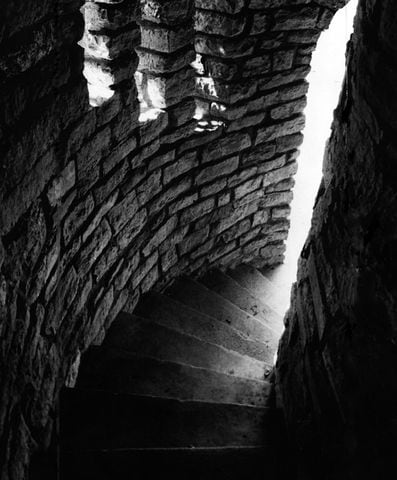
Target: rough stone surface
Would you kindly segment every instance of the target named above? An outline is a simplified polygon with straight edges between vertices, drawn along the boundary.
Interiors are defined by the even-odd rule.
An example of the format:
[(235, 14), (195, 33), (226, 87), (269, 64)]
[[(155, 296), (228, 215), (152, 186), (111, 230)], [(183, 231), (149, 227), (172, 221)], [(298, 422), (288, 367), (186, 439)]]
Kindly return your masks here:
[[(215, 266), (226, 268), (239, 261), (271, 265), (282, 261), (297, 149), (300, 144), (307, 85), (303, 81), (309, 70), (307, 57), (341, 1), (274, 1), (140, 0), (108, 0), (87, 2), (84, 8), (85, 28), (79, 0), (16, 0), (4, 5), (0, 22), (0, 199), (2, 207), (0, 214), (0, 480), (25, 480), (31, 454), (49, 448), (60, 387), (75, 374), (77, 357), (93, 342), (98, 343), (120, 308), (132, 309), (141, 294), (151, 288), (161, 289), (182, 273), (199, 274)], [(390, 7), (381, 24), (390, 25), (394, 10)], [(391, 52), (394, 48), (393, 37), (386, 36)], [(193, 62), (194, 49), (201, 57)], [(142, 60), (140, 67), (136, 47)]]
[[(347, 75), (335, 117), (323, 167), (324, 174), (317, 200), (311, 230), (301, 255), (297, 283), (293, 286), (291, 306), (285, 319), (286, 329), (278, 352), (277, 375), (281, 399), (303, 478), (351, 479), (368, 478), (386, 478), (397, 471), (396, 452), (397, 385), (395, 372), (396, 358), (396, 304), (397, 294), (395, 276), (396, 263), (395, 244), (397, 230), (396, 211), (396, 108), (395, 21), (397, 13), (395, 1), (387, 0), (362, 0), (355, 21), (355, 33), (348, 50)], [(284, 215), (283, 210), (273, 207), (272, 216)]]

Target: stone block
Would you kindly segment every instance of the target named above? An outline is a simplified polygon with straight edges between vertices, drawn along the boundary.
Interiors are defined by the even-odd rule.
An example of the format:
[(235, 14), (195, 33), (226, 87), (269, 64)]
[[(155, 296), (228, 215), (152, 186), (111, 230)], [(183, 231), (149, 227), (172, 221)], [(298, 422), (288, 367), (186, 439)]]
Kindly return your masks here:
[(117, 4), (107, 4), (104, 2), (98, 3), (90, 1), (87, 1), (84, 5), (82, 9), (87, 29), (91, 31), (100, 31), (104, 29), (109, 30), (117, 30), (126, 26), (134, 22), (135, 20), (135, 14), (133, 2), (125, 2)]
[(259, 113), (254, 115), (248, 115), (234, 121), (230, 122), (227, 128), (227, 132), (232, 132), (255, 126), (262, 123), (265, 119), (267, 113)]
[(283, 137), (277, 138), (276, 141), (276, 149), (277, 153), (285, 152), (298, 147), (303, 143), (303, 136), (300, 132), (296, 134), (290, 135)]
[(175, 72), (188, 65), (195, 60), (195, 53), (191, 48), (180, 50), (177, 52), (170, 54), (159, 53), (155, 51), (139, 48), (135, 48), (138, 54), (139, 60), (138, 70), (141, 72), (147, 72), (153, 74), (161, 74)]
[(243, 9), (244, 5), (244, 0), (195, 0), (195, 5), (197, 9), (213, 10), (218, 12), (222, 12), (230, 14), (235, 14), (239, 12)]
[(79, 254), (76, 266), (80, 275), (86, 275), (90, 270), (112, 237), (112, 232), (109, 224), (106, 219), (103, 219), (99, 225), (95, 230), (86, 245), (82, 249)]
[(218, 207), (221, 207), (226, 205), (230, 203), (231, 199), (231, 194), (229, 193), (223, 193), (219, 196), (218, 201)]
[(158, 52), (169, 53), (175, 52), (193, 43), (194, 35), (194, 31), (192, 27), (188, 25), (179, 27), (177, 30), (172, 30), (163, 26), (152, 24), (145, 24), (147, 23), (141, 25), (141, 41), (140, 46), (143, 48)]
[(278, 71), (287, 70), (291, 69), (293, 65), (296, 52), (294, 48), (293, 50), (283, 50), (273, 53), (273, 60), (272, 67), (273, 71)]
[(142, 251), (144, 257), (148, 257), (158, 246), (166, 240), (176, 228), (178, 221), (177, 216), (173, 216), (166, 221), (157, 231), (152, 232), (151, 238), (145, 246)]
[(84, 49), (85, 56), (89, 58), (93, 58), (105, 60), (113, 60), (119, 57), (126, 52), (131, 52), (134, 46), (139, 44), (140, 33), (138, 27), (136, 27), (126, 31), (122, 30), (113, 32), (108, 31), (108, 34), (101, 33), (97, 33), (86, 31), (83, 38), (80, 42), (80, 46)]
[(290, 191), (294, 188), (295, 182), (294, 178), (288, 178), (276, 184), (273, 184), (267, 187), (265, 187), (265, 192), (266, 194), (274, 192), (283, 192)]
[(156, 265), (159, 259), (159, 256), (156, 250), (153, 254), (140, 264), (133, 277), (131, 283), (131, 287), (134, 289), (139, 287), (142, 281), (153, 267)]
[(172, 215), (177, 212), (188, 207), (189, 206), (197, 202), (198, 198), (198, 194), (194, 192), (194, 194), (182, 197), (181, 199), (176, 201), (169, 205), (168, 210), (170, 215)]
[(75, 163), (72, 161), (67, 164), (67, 165), (57, 177), (52, 181), (50, 186), (47, 192), (47, 197), (51, 206), (53, 206), (60, 203), (60, 201), (65, 195), (75, 184), (76, 176), (75, 167)]
[(253, 218), (252, 228), (253, 227), (257, 227), (257, 226), (265, 224), (269, 221), (270, 217), (270, 211), (268, 210), (258, 210), (260, 211), (256, 212)]
[(269, 31), (269, 27), (271, 23), (272, 17), (266, 12), (267, 13), (260, 12), (256, 12), (253, 16), (252, 25), (250, 31), (250, 35), (256, 35), (266, 33)]
[(270, 116), (271, 114), (272, 119), (276, 120), (280, 120), (288, 118), (302, 112), (306, 106), (307, 101), (305, 96), (303, 98), (296, 100), (287, 103), (271, 109)]
[(297, 171), (298, 166), (297, 162), (292, 162), (278, 169), (273, 170), (269, 172), (264, 175), (264, 181), (263, 185), (266, 186), (278, 183), (295, 175)]
[(139, 206), (137, 195), (135, 189), (128, 194), (118, 203), (111, 209), (107, 215), (109, 222), (113, 229), (117, 232), (121, 230), (126, 223), (128, 223), (138, 210)]
[(102, 203), (122, 182), (125, 177), (127, 170), (128, 165), (126, 161), (124, 161), (113, 171), (111, 175), (104, 179), (102, 181), (93, 191), (95, 201), (97, 205)]
[(114, 284), (116, 290), (121, 290), (124, 288), (128, 281), (136, 270), (140, 262), (140, 254), (138, 251), (127, 259), (123, 263), (118, 274), (115, 279)]
[(225, 217), (220, 220), (216, 228), (216, 233), (220, 233), (234, 225), (236, 223), (251, 215), (257, 211), (258, 207), (258, 202), (254, 200), (254, 202), (242, 204), (238, 202), (235, 203), (235, 206), (229, 214)]
[(169, 25), (179, 25), (187, 22), (192, 17), (194, 4), (193, 0), (181, 0), (177, 2), (173, 0), (140, 0), (140, 11), (141, 19), (150, 22)]
[(227, 244), (240, 237), (250, 230), (251, 226), (251, 222), (250, 219), (246, 219), (234, 225), (230, 228), (222, 233), (218, 238), (226, 244)]
[(172, 247), (166, 251), (161, 257), (161, 268), (163, 273), (165, 273), (171, 268), (178, 263), (179, 258), (178, 257), (175, 247)]
[(153, 171), (161, 168), (173, 162), (175, 158), (175, 154), (176, 154), (175, 150), (171, 150), (167, 152), (162, 154), (158, 154), (151, 158), (147, 161), (147, 166), (148, 172), (152, 172)]
[(238, 58), (247, 56), (253, 53), (256, 43), (256, 39), (246, 37), (242, 37), (237, 39), (233, 38), (227, 38), (207, 36), (197, 33), (195, 37), (195, 51), (199, 54), (223, 58)]
[(195, 30), (207, 34), (219, 35), (225, 37), (233, 37), (242, 33), (245, 25), (245, 19), (243, 15), (229, 16), (225, 16), (218, 13), (206, 10), (196, 10), (195, 15)]
[(242, 76), (246, 78), (250, 78), (252, 76), (259, 75), (263, 76), (263, 75), (272, 71), (272, 58), (270, 54), (263, 54), (258, 56), (252, 57), (245, 61), (242, 70)]
[(97, 227), (107, 212), (113, 207), (116, 202), (118, 195), (118, 191), (114, 192), (106, 201), (102, 203), (98, 211), (90, 223), (82, 233), (82, 242), (85, 243), (85, 242)]
[(182, 212), (180, 218), (180, 224), (183, 225), (189, 224), (193, 221), (201, 217), (213, 209), (215, 205), (215, 202), (213, 198), (210, 198), (189, 207)]
[(262, 166), (264, 162), (270, 159), (275, 155), (276, 151), (276, 147), (274, 142), (270, 142), (268, 143), (262, 143), (252, 148), (248, 152), (243, 153), (242, 158), (242, 164), (245, 166), (251, 165), (255, 165)]
[(197, 153), (195, 152), (189, 152), (178, 159), (171, 165), (165, 168), (163, 174), (163, 180), (166, 185), (168, 183), (179, 176), (184, 174), (190, 171), (195, 168), (198, 164)]
[(245, 168), (228, 177), (227, 183), (229, 187), (233, 187), (243, 182), (257, 174), (259, 168), (255, 167), (251, 167), (249, 168)]
[(258, 91), (266, 91), (280, 86), (285, 85), (305, 79), (310, 71), (310, 66), (305, 66), (301, 67), (296, 67), (289, 71), (275, 74), (262, 78), (258, 82)]
[(272, 208), (271, 213), (271, 215), (272, 219), (276, 219), (276, 220), (288, 218), (291, 212), (291, 210), (290, 206), (282, 206), (284, 207), (280, 207)]
[(202, 73), (207, 76), (215, 79), (219, 79), (225, 81), (230, 81), (238, 77), (240, 72), (237, 63), (228, 63), (224, 62), (220, 59), (214, 58), (201, 58), (202, 66)]
[(194, 250), (201, 245), (207, 240), (209, 233), (209, 225), (201, 230), (195, 231), (189, 235), (184, 238), (182, 242), (177, 245), (178, 250), (181, 256)]
[(174, 107), (166, 109), (168, 114), (169, 120), (169, 125), (172, 127), (178, 127), (187, 123), (193, 119), (195, 114), (196, 108), (196, 104), (194, 99), (190, 98), (177, 105)]
[(212, 196), (221, 191), (225, 189), (227, 185), (227, 181), (225, 177), (223, 179), (215, 181), (215, 182), (208, 184), (201, 188), (200, 187), (199, 195), (200, 193), (200, 198), (204, 198), (210, 196)]
[(106, 176), (116, 165), (117, 165), (121, 162), (134, 151), (137, 145), (137, 140), (135, 136), (133, 136), (118, 144), (116, 146), (110, 153), (103, 161), (103, 171)]
[(263, 178), (264, 177), (260, 176), (254, 178), (247, 181), (235, 188), (234, 192), (235, 198), (236, 199), (238, 200), (252, 192), (257, 190), (262, 186)]
[[(134, 215), (124, 226), (121, 230), (116, 232), (116, 241), (118, 246), (121, 251), (131, 247), (131, 244), (136, 241), (137, 237), (141, 232), (147, 221), (148, 216), (146, 208), (141, 208)], [(134, 244), (135, 248), (138, 245)]]
[(156, 170), (147, 178), (141, 183), (137, 186), (136, 190), (138, 201), (140, 206), (146, 206), (149, 201), (159, 193), (162, 189), (161, 176), (161, 170)]
[(281, 205), (289, 204), (292, 200), (293, 196), (292, 192), (288, 191), (285, 192), (269, 193), (262, 198), (260, 202), (260, 207), (263, 208), (273, 207)]
[(201, 168), (195, 179), (196, 184), (200, 185), (230, 174), (238, 168), (239, 160), (239, 156), (234, 156), (219, 163), (209, 166), (205, 168)]
[(231, 83), (225, 83), (210, 77), (198, 77), (196, 80), (196, 93), (198, 96), (206, 98), (210, 100), (218, 101), (225, 104), (232, 104), (249, 99), (254, 96), (257, 90), (257, 82), (250, 80), (245, 82)]
[(287, 156), (285, 155), (281, 155), (266, 161), (262, 163), (261, 164), (258, 168), (259, 173), (264, 173), (269, 172), (273, 170), (278, 169), (284, 166), (287, 160)]
[(63, 236), (66, 246), (85, 222), (88, 218), (93, 210), (95, 205), (94, 200), (92, 194), (89, 194), (75, 206), (68, 216), (66, 217), (63, 228)]
[(148, 104), (153, 107), (163, 109), (181, 102), (184, 99), (191, 96), (194, 91), (194, 71), (189, 66), (189, 68), (181, 70), (175, 74), (167, 77), (163, 76), (159, 77), (147, 76), (146, 91), (145, 89), (144, 97)]
[(256, 137), (255, 146), (264, 142), (268, 142), (277, 138), (282, 137), (296, 133), (302, 131), (305, 125), (305, 118), (303, 115), (299, 115), (294, 118), (289, 120), (283, 121), (282, 123), (270, 125), (266, 127), (259, 129)]
[(167, 205), (177, 199), (181, 195), (185, 192), (190, 189), (192, 182), (191, 178), (186, 178), (182, 177), (176, 184), (172, 184), (169, 188), (164, 190), (150, 205), (149, 210), (150, 215), (154, 214), (158, 212)]
[(228, 135), (221, 139), (211, 143), (203, 152), (203, 163), (218, 160), (224, 157), (229, 156), (235, 155), (248, 148), (251, 146), (251, 139), (247, 133), (236, 133)]
[(275, 14), (275, 25), (273, 28), (278, 31), (283, 30), (304, 30), (312, 28), (315, 29), (317, 26), (317, 20), (319, 13), (319, 7), (308, 6), (300, 9), (298, 15), (293, 15), (291, 11), (287, 9), (279, 8)]

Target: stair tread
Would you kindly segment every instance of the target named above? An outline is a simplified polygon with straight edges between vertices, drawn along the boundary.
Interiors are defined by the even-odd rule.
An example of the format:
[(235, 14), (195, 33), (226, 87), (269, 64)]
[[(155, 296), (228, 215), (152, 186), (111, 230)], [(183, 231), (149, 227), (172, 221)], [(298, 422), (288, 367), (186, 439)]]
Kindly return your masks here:
[(280, 336), (283, 329), (283, 321), (281, 316), (267, 305), (251, 293), (250, 291), (243, 287), (232, 278), (219, 270), (213, 270), (205, 275), (200, 281), (209, 288), (226, 298), (243, 310), (260, 319), (265, 322)]
[(65, 474), (60, 480), (113, 480), (118, 476), (128, 479), (133, 471), (133, 478), (140, 480), (157, 480), (164, 477), (176, 480), (247, 480), (259, 480), (277, 478), (274, 474), (276, 466), (274, 447), (261, 446), (209, 447), (191, 448), (187, 447), (107, 450), (103, 451), (74, 452), (63, 456), (60, 461), (65, 464)]
[(227, 349), (256, 359), (271, 364), (273, 360), (274, 348), (270, 339), (265, 339), (261, 342), (249, 339), (240, 332), (228, 324), (220, 322), (200, 311), (192, 308), (170, 297), (154, 292), (143, 296), (138, 305), (135, 311), (136, 314), (153, 320), (160, 324), (178, 331), (226, 348)]
[(126, 358), (118, 351), (98, 347), (89, 349), (82, 359), (76, 386), (83, 388), (102, 389), (113, 392), (142, 394), (186, 400), (194, 400), (251, 405), (264, 406), (268, 403), (271, 392), (271, 384), (267, 381), (242, 378), (206, 369), (168, 361), (134, 355)]
[(280, 315), (284, 316), (285, 312), (279, 301), (280, 292), (278, 287), (268, 278), (264, 274), (254, 267), (246, 264), (241, 264), (232, 270), (228, 270), (227, 274), (243, 287), (250, 291), (254, 295)]
[(183, 277), (175, 282), (166, 292), (170, 297), (188, 306), (231, 326), (242, 333), (248, 338), (263, 342), (270, 341), (275, 350), (280, 336), (268, 325), (260, 319), (256, 318), (240, 308), (230, 301), (204, 285), (190, 278)]
[(208, 369), (237, 376), (262, 380), (270, 373), (272, 366), (266, 363), (239, 353), (197, 338), (166, 327), (151, 319), (147, 319), (122, 312), (113, 323), (109, 330), (102, 345), (106, 348), (113, 348), (123, 351), (123, 355), (128, 355), (128, 352), (137, 353), (144, 356), (177, 362)]
[(271, 435), (266, 426), (274, 424), (276, 410), (264, 407), (166, 399), (144, 395), (127, 395), (94, 390), (65, 389), (62, 394), (61, 402), (62, 418), (61, 431), (64, 451), (75, 450), (137, 447), (220, 446), (245, 445), (258, 445), (271, 443)]

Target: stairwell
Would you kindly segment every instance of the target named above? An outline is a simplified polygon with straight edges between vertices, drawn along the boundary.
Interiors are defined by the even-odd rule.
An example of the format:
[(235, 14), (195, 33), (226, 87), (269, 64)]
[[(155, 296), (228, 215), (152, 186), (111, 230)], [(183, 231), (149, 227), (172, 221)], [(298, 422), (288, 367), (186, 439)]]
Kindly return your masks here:
[(278, 408), (272, 378), (273, 361), (283, 327), (282, 312), (278, 311), (277, 292), (267, 277), (253, 267), (242, 265), (226, 274), (214, 269), (198, 281), (187, 277), (178, 278), (164, 293), (150, 292), (143, 296), (133, 314), (121, 313), (111, 327), (102, 345), (90, 348), (83, 357), (75, 389), (64, 389), (61, 399), (60, 435), (61, 439), (61, 480), (92, 479), (99, 480), (124, 479), (150, 480), (161, 477), (177, 479), (230, 480), (280, 479), (287, 474), (287, 462), (280, 456), (286, 452), (282, 414)]

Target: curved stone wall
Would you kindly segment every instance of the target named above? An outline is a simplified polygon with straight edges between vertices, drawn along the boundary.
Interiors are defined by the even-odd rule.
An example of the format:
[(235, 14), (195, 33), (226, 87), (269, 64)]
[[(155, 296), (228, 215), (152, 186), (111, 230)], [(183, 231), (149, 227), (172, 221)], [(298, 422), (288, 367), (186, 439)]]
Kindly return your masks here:
[[(346, 1), (217, 1), (177, 2), (150, 0), (139, 2), (109, 0), (84, 4), (85, 30), (79, 0), (15, 1), (6, 6), (0, 29), (0, 133), (1, 169), (0, 318), (1, 352), (0, 462), (2, 479), (22, 479), (26, 475), (30, 452), (48, 446), (52, 423), (56, 415), (56, 398), (81, 351), (101, 340), (107, 327), (121, 309), (132, 310), (140, 294), (153, 287), (161, 288), (181, 273), (199, 274), (212, 266), (226, 267), (243, 261), (267, 266), (282, 261), (288, 226), (289, 205), (301, 135), (310, 58), (320, 31), (328, 26), (334, 10)], [(193, 50), (198, 54), (191, 67)]]
[(292, 301), (278, 355), (277, 374), (290, 434), (303, 472), (302, 477), (332, 479), (386, 478), (397, 471), (396, 454), (396, 414), (397, 386), (395, 370), (396, 362), (396, 309), (397, 305), (396, 260), (397, 209), (396, 142), (396, 33), (397, 8), (395, 2), (361, 0), (356, 18), (354, 34), (348, 50), (348, 68), (342, 96), (336, 114), (324, 165), (324, 175), (317, 201), (310, 234), (300, 258), (298, 281), (293, 290)]

